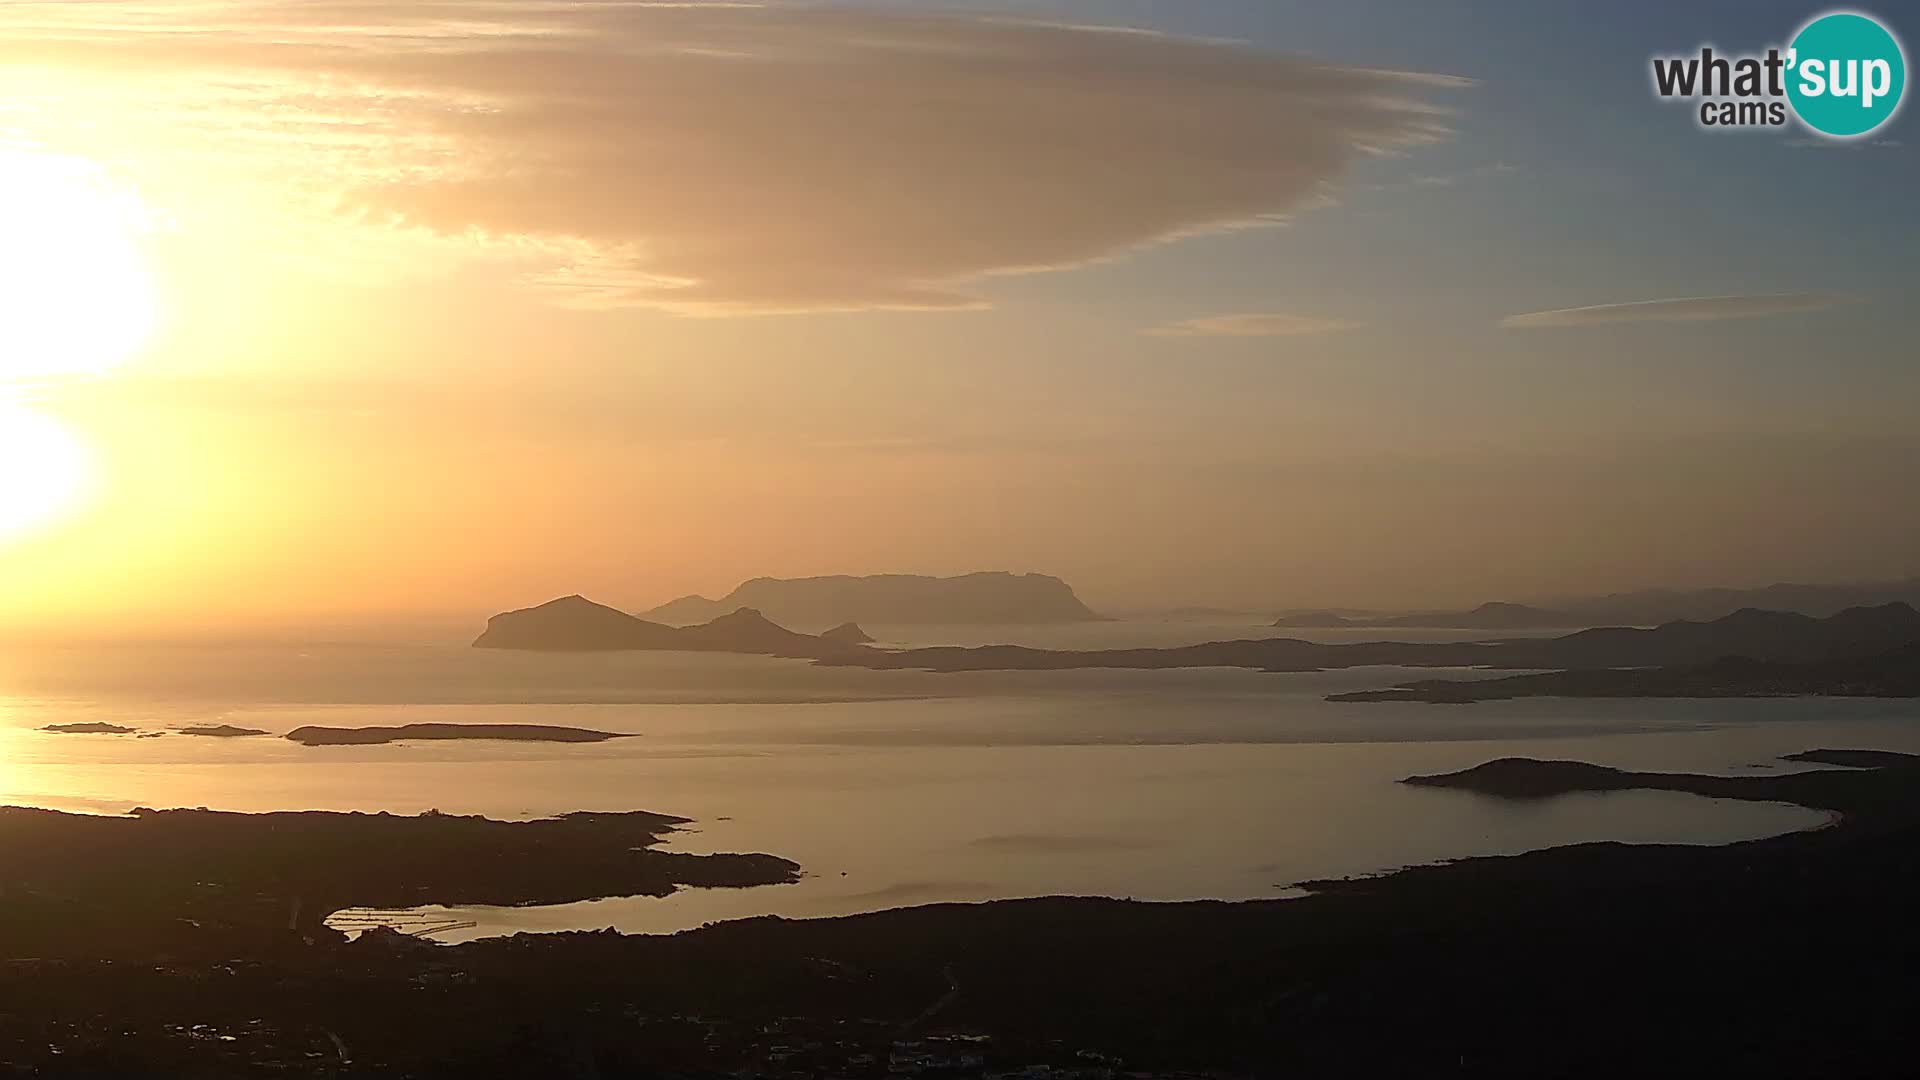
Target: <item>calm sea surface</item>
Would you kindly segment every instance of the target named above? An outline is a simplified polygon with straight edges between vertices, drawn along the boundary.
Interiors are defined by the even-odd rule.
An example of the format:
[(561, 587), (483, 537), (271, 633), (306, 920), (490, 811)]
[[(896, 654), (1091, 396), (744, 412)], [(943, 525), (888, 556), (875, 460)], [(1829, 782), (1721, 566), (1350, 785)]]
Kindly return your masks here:
[[(1524, 805), (1397, 784), (1406, 774), (1454, 769), (1512, 753), (1625, 766), (1734, 773), (1788, 768), (1777, 755), (1823, 745), (1920, 750), (1920, 704), (1894, 701), (1522, 701), (1460, 706), (1326, 704), (1327, 692), (1391, 684), (1412, 673), (1387, 667), (1290, 676), (1228, 670), (938, 674), (822, 668), (798, 661), (684, 654), (530, 655), (434, 645), (177, 646), (0, 649), (0, 802), (110, 814), (134, 808), (437, 810), (522, 818), (579, 810), (652, 810), (696, 819), (670, 846), (683, 851), (770, 851), (804, 865), (800, 884), (523, 909), (463, 908), (451, 917), (480, 924), (449, 938), (527, 929), (601, 928), (664, 932), (751, 914), (830, 915), (936, 901), (1075, 893), (1162, 899), (1274, 897), (1302, 879), (1376, 872), (1415, 863), (1597, 840), (1718, 843), (1818, 825), (1824, 817), (1808, 810), (1652, 792), (1575, 796)], [(644, 737), (592, 745), (445, 743), (307, 749), (277, 737), (213, 739), (171, 733), (185, 724), (227, 723), (281, 734), (303, 724), (366, 725), (427, 721), (549, 723), (636, 733)], [(868, 628), (894, 643), (1014, 641), (1059, 647), (1166, 644), (1280, 633), (1249, 626), (1116, 622), (1069, 628)], [(102, 720), (165, 736), (48, 734), (42, 725)]]

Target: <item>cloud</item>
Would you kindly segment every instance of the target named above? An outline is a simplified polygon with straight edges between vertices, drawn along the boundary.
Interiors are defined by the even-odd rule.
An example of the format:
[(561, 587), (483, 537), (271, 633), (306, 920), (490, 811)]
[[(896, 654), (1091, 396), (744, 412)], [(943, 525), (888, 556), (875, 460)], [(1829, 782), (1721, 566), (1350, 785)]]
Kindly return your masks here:
[(1330, 318), (1280, 313), (1246, 313), (1202, 317), (1180, 321), (1149, 329), (1145, 333), (1158, 336), (1204, 337), (1258, 337), (1314, 335), (1332, 333), (1354, 328), (1361, 324), (1355, 322)]
[(1482, 166), (1451, 173), (1414, 175), (1404, 180), (1370, 185), (1369, 190), (1384, 191), (1429, 188), (1451, 188), (1466, 182), (1515, 175), (1521, 171), (1518, 165), (1503, 161), (1497, 161)]
[(147, 136), (170, 154), (195, 144), (209, 155), (196, 174), (219, 179), (261, 168), (363, 225), (482, 243), (547, 263), (537, 282), (576, 303), (646, 305), (694, 314), (978, 306), (980, 278), (1080, 266), (1198, 233), (1263, 224), (1323, 200), (1353, 159), (1444, 139), (1448, 116), (1432, 99), (1462, 79), (1327, 65), (1223, 42), (996, 19), (927, 16), (802, 6), (474, 0), (55, 3), (14, 1), (0, 39), (0, 70), (39, 68), (115, 86), (108, 109), (171, 108), (97, 151), (117, 155)]
[(1499, 326), (1519, 329), (1580, 326), (1638, 322), (1699, 322), (1760, 317), (1820, 310), (1861, 302), (1861, 296), (1827, 292), (1789, 293), (1696, 297), (1609, 304), (1517, 314), (1501, 319)]

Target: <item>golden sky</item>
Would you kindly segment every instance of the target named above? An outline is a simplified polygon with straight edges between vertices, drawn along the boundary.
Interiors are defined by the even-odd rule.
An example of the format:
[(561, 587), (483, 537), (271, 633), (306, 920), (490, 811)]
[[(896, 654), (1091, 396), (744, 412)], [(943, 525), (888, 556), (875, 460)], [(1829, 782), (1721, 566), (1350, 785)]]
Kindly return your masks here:
[[(1883, 527), (1875, 498), (1831, 483), (1904, 463), (1893, 417), (1837, 439), (1826, 414), (1782, 411), (1694, 372), (1664, 394), (1585, 370), (1541, 374), (1529, 357), (1595, 325), (1845, 318), (1860, 297), (1820, 279), (1764, 290), (1657, 282), (1660, 309), (1620, 303), (1648, 292), (1533, 293), (1485, 280), (1489, 257), (1436, 273), (1483, 202), (1447, 206), (1457, 187), (1509, 198), (1528, 170), (1485, 154), (1471, 126), (1477, 84), (1444, 62), (1389, 67), (1168, 30), (828, 6), (500, 0), (8, 0), (0, 45), (0, 624), (103, 625), (128, 617), (186, 623), (486, 611), (578, 590), (634, 607), (764, 574), (1035, 570), (1067, 576), (1094, 604), (1415, 605), (1655, 583), (1900, 573), (1913, 521)], [(1811, 514), (1860, 526), (1845, 552), (1796, 524)]]

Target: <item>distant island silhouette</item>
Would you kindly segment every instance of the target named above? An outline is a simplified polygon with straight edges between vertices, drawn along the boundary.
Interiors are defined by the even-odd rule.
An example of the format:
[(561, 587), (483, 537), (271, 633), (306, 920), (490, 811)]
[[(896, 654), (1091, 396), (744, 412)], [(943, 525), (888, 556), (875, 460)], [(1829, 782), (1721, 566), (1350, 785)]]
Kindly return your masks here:
[(1581, 614), (1587, 623), (1620, 622), (1648, 625), (1677, 620), (1710, 620), (1745, 607), (1826, 617), (1849, 608), (1897, 602), (1920, 607), (1920, 577), (1892, 581), (1832, 584), (1775, 583), (1755, 588), (1652, 589), (1557, 601), (1556, 605)]
[(892, 651), (867, 648), (821, 658), (821, 663), (948, 672), (991, 670), (1061, 670), (1087, 668), (1163, 669), (1201, 667), (1236, 667), (1277, 672), (1299, 672), (1376, 665), (1513, 669), (1579, 669), (1670, 666), (1707, 663), (1731, 655), (1784, 664), (1879, 656), (1920, 640), (1920, 612), (1903, 602), (1845, 610), (1825, 619), (1791, 613), (1744, 610), (1707, 623), (1680, 621), (1653, 628), (1602, 627), (1551, 638), (1516, 638), (1463, 642), (1378, 641), (1332, 644), (1289, 638), (1234, 640), (1175, 647), (1076, 651), (1039, 649), (1020, 646), (932, 647)]
[(249, 737), (268, 734), (265, 730), (246, 728), (226, 724), (189, 726), (178, 729), (180, 734), (194, 736), (224, 738)]
[(476, 740), (584, 743), (599, 742), (635, 736), (573, 727), (524, 724), (483, 724), (418, 723), (397, 726), (348, 728), (320, 726), (303, 726), (287, 734), (288, 739), (308, 746), (369, 745), (421, 740)]
[[(1770, 798), (1815, 807), (1835, 807), (1834, 793), (1855, 786), (1834, 773), (1801, 773), (1770, 777), (1735, 777), (1637, 772), (1579, 762), (1515, 757), (1492, 760), (1454, 773), (1409, 776), (1401, 782), (1414, 786), (1458, 789), (1507, 799), (1539, 799), (1574, 793), (1634, 790), (1667, 790), (1720, 798), (1756, 800)], [(1920, 766), (1920, 756), (1890, 751), (1848, 749), (1816, 749), (1783, 756), (1782, 761), (1839, 766), (1850, 769), (1901, 769), (1910, 771)]]
[(477, 648), (547, 651), (680, 651), (721, 652), (796, 658), (816, 658), (843, 653), (858, 647), (844, 640), (851, 636), (845, 627), (837, 628), (837, 639), (796, 633), (778, 625), (756, 610), (743, 608), (696, 626), (677, 627), (649, 621), (574, 595), (529, 608), (492, 616), (484, 632), (471, 644)]
[(59, 723), (46, 725), (40, 729), (49, 733), (72, 734), (128, 734), (136, 732), (135, 728), (104, 722), (80, 722), (76, 723)]
[(701, 623), (741, 608), (754, 609), (784, 626), (825, 627), (848, 623), (891, 624), (1046, 624), (1097, 621), (1102, 618), (1081, 602), (1067, 583), (1053, 576), (996, 571), (945, 577), (897, 574), (782, 579), (766, 577), (751, 579), (718, 600), (688, 595), (640, 614), (647, 620), (674, 625)]
[(823, 640), (839, 645), (855, 646), (874, 643), (875, 639), (866, 633), (856, 622), (846, 622), (821, 633), (819, 637)]
[(1767, 661), (1734, 655), (1704, 664), (1663, 667), (1556, 671), (1484, 680), (1422, 680), (1380, 690), (1347, 692), (1328, 696), (1330, 701), (1357, 702), (1410, 701), (1443, 704), (1460, 704), (1527, 697), (1609, 698), (1712, 698), (1789, 696), (1920, 697), (1920, 644), (1913, 644), (1878, 655), (1800, 663)]
[(1462, 629), (1506, 630), (1561, 628), (1590, 625), (1590, 621), (1574, 614), (1512, 603), (1490, 602), (1466, 612), (1428, 612), (1403, 615), (1366, 617), (1323, 611), (1307, 612), (1282, 617), (1271, 624), (1280, 628), (1321, 629), (1355, 628)]
[[(1738, 657), (1764, 665), (1817, 665), (1840, 661), (1867, 661), (1865, 668), (1796, 671), (1720, 668), (1712, 672), (1668, 673), (1666, 686), (1726, 684), (1712, 696), (1769, 692), (1768, 685), (1801, 685), (1804, 693), (1880, 693), (1904, 687), (1899, 651), (1920, 642), (1920, 612), (1903, 602), (1849, 609), (1823, 619), (1794, 613), (1746, 609), (1709, 622), (1678, 621), (1651, 628), (1599, 627), (1556, 637), (1447, 642), (1372, 641), (1334, 644), (1287, 638), (1231, 640), (1176, 647), (1093, 650), (1053, 650), (1011, 645), (874, 648), (857, 626), (840, 626), (827, 635), (798, 634), (747, 608), (697, 626), (671, 628), (572, 595), (546, 604), (494, 616), (474, 647), (542, 651), (704, 651), (809, 659), (825, 665), (946, 672), (1005, 670), (1146, 669), (1233, 667), (1275, 672), (1301, 672), (1377, 665), (1573, 671), (1692, 668)], [(1335, 701), (1479, 700), (1475, 695), (1549, 693), (1548, 687), (1590, 687), (1591, 696), (1621, 696), (1597, 688), (1656, 685), (1655, 677), (1643, 672), (1629, 676), (1523, 677), (1498, 683), (1444, 684), (1439, 681), (1335, 696)]]
[(1896, 581), (1849, 584), (1806, 584), (1778, 583), (1756, 588), (1653, 589), (1555, 600), (1545, 606), (1503, 602), (1489, 602), (1469, 610), (1435, 610), (1406, 613), (1359, 612), (1321, 609), (1288, 612), (1273, 623), (1276, 627), (1306, 629), (1364, 629), (1387, 628), (1520, 630), (1612, 625), (1651, 626), (1674, 621), (1712, 621), (1747, 608), (1825, 617), (1849, 608), (1899, 602), (1920, 607), (1920, 577)]

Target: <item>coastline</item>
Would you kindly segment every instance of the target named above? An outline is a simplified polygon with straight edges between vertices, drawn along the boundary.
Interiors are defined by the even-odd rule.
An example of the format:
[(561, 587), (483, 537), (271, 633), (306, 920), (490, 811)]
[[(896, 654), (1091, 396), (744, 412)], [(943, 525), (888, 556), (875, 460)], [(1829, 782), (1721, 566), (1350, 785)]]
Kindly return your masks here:
[[(208, 1063), (222, 1054), (308, 1053), (318, 1025), (342, 1048), (325, 1066), (425, 1075), (567, 1075), (582, 1051), (601, 1062), (656, 1061), (660, 1018), (695, 1016), (720, 1043), (700, 1052), (707, 1071), (750, 1066), (769, 1017), (800, 1033), (858, 1024), (883, 1046), (938, 1001), (940, 1029), (978, 1034), (1012, 1054), (1078, 1046), (1150, 1069), (1215, 1069), (1237, 1075), (1383, 1068), (1425, 1071), (1615, 1073), (1626, 1067), (1736, 1067), (1755, 1075), (1802, 1075), (1905, 1059), (1897, 1013), (1920, 987), (1920, 973), (1897, 958), (1920, 954), (1911, 912), (1920, 885), (1920, 757), (1879, 755), (1875, 769), (1831, 768), (1776, 776), (1720, 777), (1584, 768), (1574, 775), (1536, 761), (1514, 772), (1548, 790), (1711, 789), (1720, 797), (1792, 800), (1844, 816), (1827, 827), (1714, 847), (1596, 843), (1417, 867), (1374, 878), (1319, 883), (1302, 899), (1161, 904), (1061, 898), (932, 905), (821, 920), (747, 919), (668, 936), (573, 933), (499, 938), (440, 948), (385, 934), (348, 945), (326, 940), (198, 960), (177, 954), (131, 965), (77, 955), (17, 960), (0, 975), (0, 992), (34, 1036), (5, 1035), (9, 1058), (73, 1076), (108, 1050), (86, 1042), (85, 1025), (45, 1042), (54, 1016), (106, 1016), (148, 1060)], [(210, 1049), (179, 1033), (195, 1024), (242, 1035)], [(1793, 1024), (1818, 1022), (1840, 1037), (1816, 1045), (1790, 1038)], [(1887, 958), (1864, 968), (1841, 965), (1859, 955)]]

